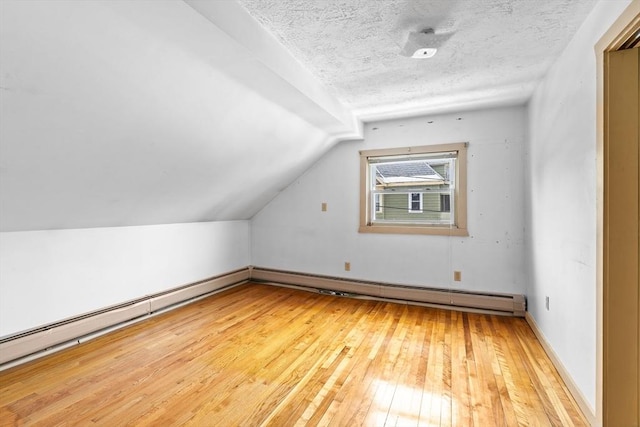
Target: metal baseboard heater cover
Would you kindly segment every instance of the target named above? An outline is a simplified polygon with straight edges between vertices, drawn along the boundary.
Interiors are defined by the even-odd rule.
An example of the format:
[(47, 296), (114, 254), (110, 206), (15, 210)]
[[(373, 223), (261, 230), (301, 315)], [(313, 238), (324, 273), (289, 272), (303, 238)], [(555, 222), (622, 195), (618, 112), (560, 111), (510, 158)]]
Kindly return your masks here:
[(296, 286), (311, 288), (325, 294), (349, 296), (358, 295), (394, 300), (427, 304), (452, 309), (479, 310), (521, 317), (525, 317), (526, 305), (525, 296), (516, 294), (481, 293), (431, 288), (419, 288), (386, 283), (355, 280), (326, 276), (284, 271), (257, 267), (251, 267), (251, 281)]
[(93, 312), (9, 336), (0, 338), (0, 365), (86, 336), (128, 321), (150, 315), (160, 310), (221, 289), (248, 281), (250, 277), (248, 267), (240, 270), (187, 285)]
[(526, 308), (525, 297), (521, 295), (477, 293), (440, 289), (411, 287), (385, 283), (380, 283), (254, 267), (248, 267), (230, 273), (141, 298), (121, 304), (8, 336), (0, 338), (0, 365), (10, 362), (76, 341), (100, 332), (152, 314), (209, 293), (250, 281), (306, 288), (322, 293), (337, 296), (363, 296), (403, 302), (412, 302), (452, 309), (477, 310), (524, 317)]

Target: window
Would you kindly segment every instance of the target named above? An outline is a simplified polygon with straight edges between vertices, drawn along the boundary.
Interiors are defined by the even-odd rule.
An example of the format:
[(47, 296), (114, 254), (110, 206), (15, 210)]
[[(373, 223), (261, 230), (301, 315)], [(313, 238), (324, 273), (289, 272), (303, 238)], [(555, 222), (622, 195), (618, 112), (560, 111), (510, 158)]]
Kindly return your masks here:
[(408, 211), (411, 213), (422, 213), (422, 193), (409, 193), (409, 199), (408, 197), (409, 202)]
[(376, 194), (375, 195), (375, 205), (376, 213), (382, 213), (383, 211), (382, 207), (383, 207), (382, 201), (383, 197), (383, 195), (378, 193)]
[(443, 212), (450, 212), (450, 194), (441, 194), (440, 197), (440, 211)]
[(455, 235), (462, 236), (468, 235), (466, 224), (466, 143), (361, 151), (361, 169), (360, 232)]

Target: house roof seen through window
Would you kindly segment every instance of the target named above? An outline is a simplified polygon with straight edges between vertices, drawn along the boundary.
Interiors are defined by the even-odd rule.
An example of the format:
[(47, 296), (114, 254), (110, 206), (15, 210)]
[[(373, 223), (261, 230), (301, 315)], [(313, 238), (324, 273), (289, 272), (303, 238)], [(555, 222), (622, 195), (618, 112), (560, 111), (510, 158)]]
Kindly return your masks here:
[(383, 185), (404, 183), (431, 182), (435, 183), (444, 181), (444, 178), (429, 165), (427, 161), (414, 161), (410, 162), (386, 163), (376, 164), (376, 180)]

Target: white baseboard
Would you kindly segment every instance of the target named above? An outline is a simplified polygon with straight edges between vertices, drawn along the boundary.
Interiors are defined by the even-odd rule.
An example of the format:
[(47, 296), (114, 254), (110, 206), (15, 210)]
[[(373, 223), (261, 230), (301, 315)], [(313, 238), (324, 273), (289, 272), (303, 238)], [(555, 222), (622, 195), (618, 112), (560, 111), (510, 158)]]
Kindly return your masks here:
[(571, 394), (581, 410), (583, 414), (591, 426), (595, 426), (596, 422), (595, 411), (588, 402), (585, 397), (575, 383), (572, 377), (564, 366), (544, 335), (538, 327), (533, 317), (528, 311), (525, 315), (525, 319), (538, 339), (549, 358), (565, 383)]

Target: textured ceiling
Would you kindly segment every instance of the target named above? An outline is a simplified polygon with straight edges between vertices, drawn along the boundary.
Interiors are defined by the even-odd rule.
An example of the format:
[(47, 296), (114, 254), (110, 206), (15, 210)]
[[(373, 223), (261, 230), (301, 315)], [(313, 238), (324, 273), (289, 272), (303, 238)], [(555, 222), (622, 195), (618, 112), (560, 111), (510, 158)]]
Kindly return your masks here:
[[(555, 58), (559, 55), (595, 4), (593, 0), (279, 0), (238, 0), (251, 15), (286, 47), (344, 103), (362, 115), (416, 109), (486, 100), (526, 100)], [(452, 35), (433, 58), (417, 60), (398, 55), (410, 32), (429, 28)]]

